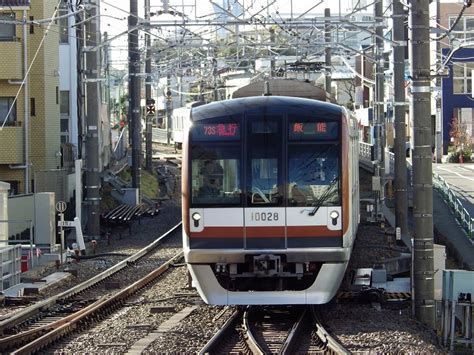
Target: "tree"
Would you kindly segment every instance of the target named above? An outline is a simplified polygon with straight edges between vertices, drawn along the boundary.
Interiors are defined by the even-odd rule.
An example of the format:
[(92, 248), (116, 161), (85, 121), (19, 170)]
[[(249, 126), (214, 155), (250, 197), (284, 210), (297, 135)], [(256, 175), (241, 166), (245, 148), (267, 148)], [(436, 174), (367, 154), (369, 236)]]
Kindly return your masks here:
[(464, 147), (467, 147), (469, 140), (469, 135), (467, 131), (467, 125), (459, 118), (453, 117), (450, 124), (450, 129), (449, 133), (451, 138), (451, 141), (456, 151), (464, 149)]
[[(467, 131), (467, 125), (460, 118), (454, 117), (451, 122), (450, 127), (450, 132), (451, 142), (454, 149), (451, 159), (452, 162), (465, 161), (463, 162), (471, 160), (472, 150), (470, 144), (470, 137)], [(460, 160), (460, 156), (463, 156), (462, 160)]]

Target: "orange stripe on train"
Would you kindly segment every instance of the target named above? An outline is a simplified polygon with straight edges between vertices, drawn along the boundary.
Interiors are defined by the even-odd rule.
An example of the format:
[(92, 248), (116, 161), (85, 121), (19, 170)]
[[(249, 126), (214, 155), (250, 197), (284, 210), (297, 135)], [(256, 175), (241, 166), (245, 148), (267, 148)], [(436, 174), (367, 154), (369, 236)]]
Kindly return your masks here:
[[(287, 237), (341, 237), (342, 233), (341, 230), (333, 231), (324, 226), (312, 226), (298, 227), (287, 227)], [(191, 232), (189, 237), (204, 238), (244, 238), (244, 227), (207, 227), (201, 232)], [(285, 236), (285, 227), (246, 227), (246, 237), (250, 238), (281, 237)]]

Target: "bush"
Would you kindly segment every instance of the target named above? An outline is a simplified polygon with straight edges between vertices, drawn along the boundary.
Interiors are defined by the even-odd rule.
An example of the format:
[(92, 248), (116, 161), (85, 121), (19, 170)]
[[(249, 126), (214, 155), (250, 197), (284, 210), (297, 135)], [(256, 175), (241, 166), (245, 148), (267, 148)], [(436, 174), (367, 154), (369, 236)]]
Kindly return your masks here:
[[(460, 151), (458, 151), (450, 153), (448, 160), (448, 162), (453, 163), (459, 163), (460, 161), (459, 159), (460, 155)], [(463, 162), (471, 162), (472, 152), (472, 150), (468, 149), (463, 151)]]

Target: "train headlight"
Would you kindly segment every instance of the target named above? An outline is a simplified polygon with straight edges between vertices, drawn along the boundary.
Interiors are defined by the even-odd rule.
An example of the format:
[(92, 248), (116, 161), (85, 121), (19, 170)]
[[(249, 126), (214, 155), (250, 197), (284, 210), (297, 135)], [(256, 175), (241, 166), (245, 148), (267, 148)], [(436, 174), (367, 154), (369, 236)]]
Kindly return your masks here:
[(329, 216), (332, 220), (332, 224), (335, 225), (337, 224), (337, 220), (339, 217), (339, 212), (334, 210), (335, 211), (331, 211)]
[(199, 226), (199, 222), (201, 218), (201, 217), (200, 213), (196, 212), (191, 215), (193, 216), (191, 216), (194, 222), (194, 226), (197, 227)]

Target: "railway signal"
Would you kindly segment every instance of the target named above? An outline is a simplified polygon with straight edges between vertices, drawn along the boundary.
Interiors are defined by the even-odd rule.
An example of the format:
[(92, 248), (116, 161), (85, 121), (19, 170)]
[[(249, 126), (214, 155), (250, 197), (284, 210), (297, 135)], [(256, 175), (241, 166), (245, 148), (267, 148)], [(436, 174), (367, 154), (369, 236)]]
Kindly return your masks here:
[(149, 116), (151, 116), (155, 114), (156, 112), (155, 104), (155, 100), (153, 99), (147, 99), (146, 102), (146, 114)]

